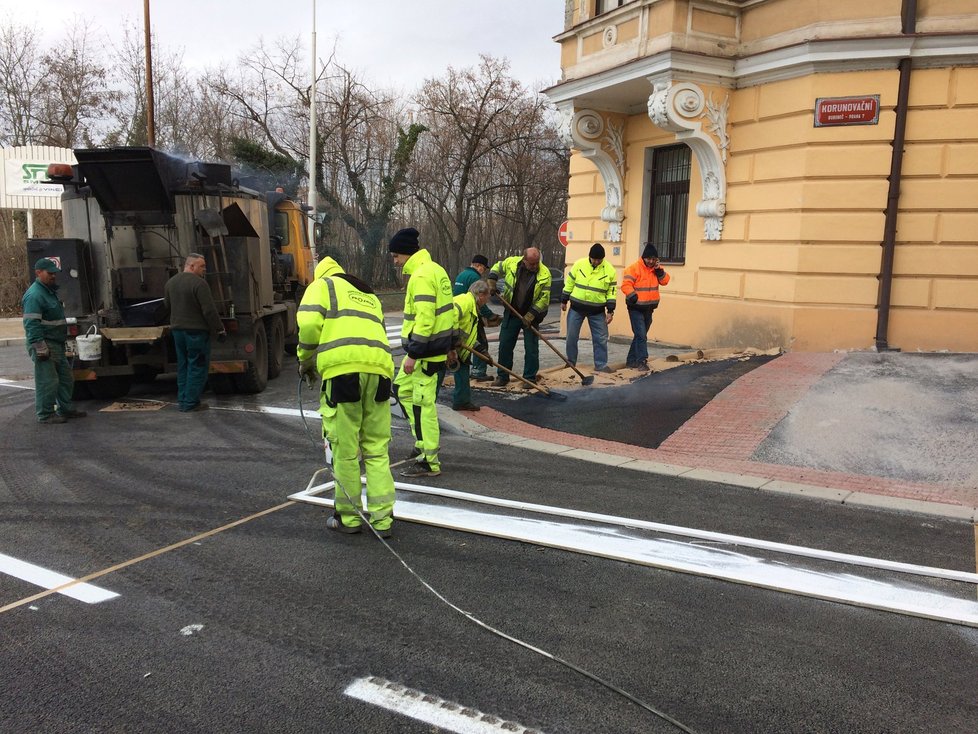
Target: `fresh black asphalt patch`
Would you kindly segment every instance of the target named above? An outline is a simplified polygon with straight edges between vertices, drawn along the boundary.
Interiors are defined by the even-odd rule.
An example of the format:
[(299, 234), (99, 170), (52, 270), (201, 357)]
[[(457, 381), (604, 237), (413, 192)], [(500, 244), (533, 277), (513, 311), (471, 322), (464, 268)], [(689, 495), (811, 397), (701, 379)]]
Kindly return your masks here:
[[(683, 365), (658, 373), (653, 373), (632, 383), (611, 387), (590, 387), (565, 391), (568, 400), (560, 401), (533, 394), (517, 400), (500, 398), (490, 390), (473, 389), (473, 402), (493, 408), (516, 419), (544, 428), (591, 437), (622, 442), (647, 448), (656, 448), (732, 382), (774, 358), (770, 356), (754, 356), (747, 359), (742, 358)], [(441, 397), (450, 396), (450, 391), (444, 390)]]

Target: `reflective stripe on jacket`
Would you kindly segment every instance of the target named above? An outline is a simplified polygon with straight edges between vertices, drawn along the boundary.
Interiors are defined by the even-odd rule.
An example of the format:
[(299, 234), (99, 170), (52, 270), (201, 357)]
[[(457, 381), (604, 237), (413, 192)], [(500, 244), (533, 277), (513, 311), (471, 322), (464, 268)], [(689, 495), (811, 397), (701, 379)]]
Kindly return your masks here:
[[(622, 294), (626, 297), (626, 304), (629, 309), (657, 308), (659, 301), (659, 286), (669, 284), (670, 276), (662, 269), (663, 276), (660, 278), (656, 276), (654, 269), (648, 267), (640, 258), (638, 261), (628, 266), (624, 271), (621, 289)], [(627, 302), (628, 297), (633, 294), (637, 294), (637, 300), (633, 302)]]
[[(507, 301), (511, 301), (516, 283), (518, 269), (523, 260), (523, 255), (516, 255), (498, 262), (491, 269), (488, 279), (503, 282), (503, 296)], [(552, 280), (549, 268), (541, 261), (536, 276), (531, 306), (529, 310), (536, 318), (549, 310), (551, 282)]]
[(426, 249), (421, 249), (410, 257), (404, 265), (403, 272), (409, 277), (404, 306), (404, 319), (401, 332), (402, 345), (409, 357), (437, 362), (445, 361), (447, 354), (453, 346), (455, 333), (454, 329), (455, 317), (451, 283), (444, 268), (434, 262)]
[(305, 290), (297, 314), (297, 322), (299, 331), (298, 360), (303, 361), (316, 357), (317, 371), (325, 380), (342, 374), (357, 373), (377, 374), (389, 378), (393, 378), (394, 368), (381, 305), (376, 295), (363, 292), (344, 278), (342, 269), (330, 258), (325, 258), (316, 268), (317, 279)]
[(616, 305), (617, 285), (617, 275), (613, 266), (604, 259), (596, 267), (592, 266), (589, 258), (585, 257), (574, 263), (566, 277), (564, 288), (561, 297), (562, 304), (570, 301), (572, 305), (583, 307), (580, 309), (591, 313), (606, 310), (610, 313), (614, 311)]
[(464, 360), (468, 355), (471, 347), (475, 345), (478, 339), (479, 312), (475, 297), (470, 291), (457, 296), (453, 299), (456, 317), (457, 338), (461, 346), (458, 350), (458, 356), (460, 360)]
[(22, 298), (23, 321), (27, 345), (43, 340), (64, 343), (67, 338), (67, 326), (64, 310), (54, 291), (36, 279), (27, 290)]

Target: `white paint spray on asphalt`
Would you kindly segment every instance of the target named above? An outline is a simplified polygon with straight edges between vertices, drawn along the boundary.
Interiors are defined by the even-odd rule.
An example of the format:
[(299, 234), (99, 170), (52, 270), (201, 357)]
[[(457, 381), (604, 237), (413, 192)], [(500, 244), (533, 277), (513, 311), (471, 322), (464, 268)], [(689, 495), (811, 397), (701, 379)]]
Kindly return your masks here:
[[(961, 598), (930, 589), (868, 578), (843, 571), (819, 571), (724, 548), (708, 547), (692, 542), (648, 537), (648, 532), (631, 527), (595, 523), (581, 524), (483, 512), (453, 506), (426, 504), (419, 499), (397, 499), (397, 519), (562, 549), (600, 557), (729, 581), (766, 589), (908, 615), (978, 627), (978, 604), (973, 599)], [(332, 499), (320, 495), (332, 490), (333, 482), (308, 487), (302, 492), (291, 495), (288, 499), (332, 507)], [(411, 491), (412, 486), (394, 482), (397, 489)], [(420, 487), (434, 494), (444, 490)], [(839, 560), (823, 559), (844, 566)]]
[[(503, 732), (518, 734), (530, 731), (526, 727), (462, 705), (376, 677), (355, 679), (344, 691), (346, 695), (457, 734), (496, 734)], [(533, 729), (534, 734), (544, 734), (539, 729)]]
[[(46, 589), (51, 589), (74, 582), (75, 578), (61, 574), (25, 561), (20, 560), (4, 554), (0, 554), (0, 572)], [(64, 595), (91, 604), (98, 603), (120, 596), (116, 593), (87, 583), (78, 583), (58, 592)]]

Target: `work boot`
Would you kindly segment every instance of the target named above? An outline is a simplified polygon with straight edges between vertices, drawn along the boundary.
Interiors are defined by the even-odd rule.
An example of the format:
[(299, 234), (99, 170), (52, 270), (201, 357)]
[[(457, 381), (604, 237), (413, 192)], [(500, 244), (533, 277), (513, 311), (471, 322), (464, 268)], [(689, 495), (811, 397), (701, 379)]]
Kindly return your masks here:
[(184, 412), (199, 412), (208, 410), (210, 408), (209, 404), (201, 402)]
[(492, 387), (505, 387), (509, 382), (508, 378), (502, 377), (498, 375), (492, 383)]
[(56, 413), (55, 413), (38, 420), (38, 423), (45, 424), (62, 424), (67, 422), (66, 418)]
[(386, 539), (392, 537), (392, 526), (384, 529), (373, 528), (374, 532), (381, 538)]
[(652, 371), (647, 361), (642, 361), (636, 365), (636, 369), (646, 372)]
[(433, 469), (428, 463), (427, 461), (418, 461), (413, 465), (401, 471), (400, 475), (404, 477), (410, 478), (430, 476), (438, 476), (441, 474), (440, 470)]
[(59, 411), (58, 414), (67, 419), (72, 419), (83, 418), (87, 416), (87, 412), (73, 409), (69, 411)]
[(470, 380), (477, 382), (490, 382), (494, 379), (487, 374), (483, 373), (476, 374), (470, 374)]
[(328, 529), (347, 534), (353, 534), (360, 533), (361, 529), (360, 525), (352, 526), (345, 525), (340, 518), (340, 516), (334, 513), (334, 514), (327, 518), (326, 525)]
[(453, 410), (458, 411), (470, 411), (474, 412), (480, 410), (480, 406), (470, 403), (466, 403), (457, 406), (453, 406)]
[(617, 371), (607, 366), (600, 368), (596, 368), (595, 372), (601, 373), (612, 374)]

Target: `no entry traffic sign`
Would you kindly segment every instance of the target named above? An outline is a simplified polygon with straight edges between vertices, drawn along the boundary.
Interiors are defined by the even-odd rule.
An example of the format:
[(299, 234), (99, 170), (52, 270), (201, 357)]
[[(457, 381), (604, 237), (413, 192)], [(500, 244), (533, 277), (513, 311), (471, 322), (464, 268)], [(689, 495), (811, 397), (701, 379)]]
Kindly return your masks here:
[(558, 229), (557, 234), (558, 239), (562, 246), (567, 247), (570, 234), (568, 230), (569, 222), (566, 220), (561, 223)]

